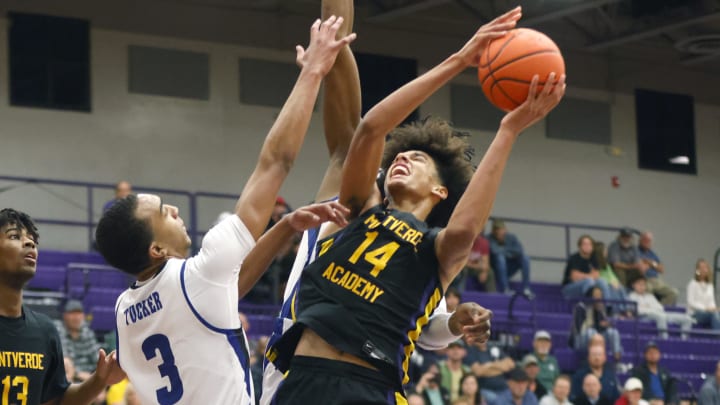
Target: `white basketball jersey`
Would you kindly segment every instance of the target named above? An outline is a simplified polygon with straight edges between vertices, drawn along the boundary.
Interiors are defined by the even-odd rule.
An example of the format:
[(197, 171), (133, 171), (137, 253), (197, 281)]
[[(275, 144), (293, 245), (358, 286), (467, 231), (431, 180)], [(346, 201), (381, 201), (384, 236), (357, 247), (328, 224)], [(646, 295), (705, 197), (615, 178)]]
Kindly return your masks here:
[(250, 373), (247, 341), (240, 325), (237, 308), (237, 282), (239, 266), (255, 241), (236, 215), (215, 226), (205, 237), (200, 253), (188, 260), (170, 259), (156, 276), (142, 283), (136, 283), (119, 297), (116, 306), (116, 320), (118, 339), (118, 357), (120, 365), (127, 374), (143, 404), (188, 404), (234, 404), (247, 405), (254, 404), (253, 386)]
[[(275, 321), (273, 332), (268, 342), (268, 348), (275, 344), (279, 339), (294, 323), (294, 311), (293, 300), (299, 286), (299, 282), (303, 269), (315, 259), (317, 254), (317, 241), (324, 231), (327, 223), (318, 228), (314, 228), (304, 232), (298, 250), (284, 293), (284, 300), (279, 315)], [(274, 365), (265, 358), (264, 365), (261, 397), (259, 401), (260, 405), (270, 405), (277, 390), (284, 377), (283, 373), (277, 370)], [(452, 335), (439, 337), (431, 336), (426, 333), (422, 333), (418, 341), (418, 345), (429, 350), (437, 350), (445, 347), (451, 342), (458, 338)], [(436, 321), (445, 322), (450, 315), (447, 311), (444, 297), (431, 317), (430, 322)]]

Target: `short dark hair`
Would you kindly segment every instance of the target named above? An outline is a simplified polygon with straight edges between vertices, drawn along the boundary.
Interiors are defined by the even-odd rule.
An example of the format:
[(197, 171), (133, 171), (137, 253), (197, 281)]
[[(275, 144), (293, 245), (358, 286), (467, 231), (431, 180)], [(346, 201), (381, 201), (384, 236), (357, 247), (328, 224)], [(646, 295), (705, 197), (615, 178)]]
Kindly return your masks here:
[(31, 236), (37, 244), (39, 240), (39, 232), (32, 218), (26, 213), (9, 208), (0, 210), (0, 228), (4, 227), (7, 225), (15, 225), (24, 230)]
[(138, 204), (137, 196), (131, 194), (124, 198), (117, 200), (103, 215), (98, 224), (96, 231), (96, 244), (99, 251), (108, 263), (124, 272), (135, 275), (147, 268), (150, 264), (150, 259), (148, 251), (153, 239), (152, 231), (148, 221), (140, 219), (135, 215)]
[(448, 197), (437, 204), (426, 219), (427, 225), (442, 227), (446, 226), (451, 214), (473, 175), (474, 170), (471, 160), (475, 152), (466, 140), (469, 134), (456, 131), (447, 121), (430, 117), (395, 129), (388, 136), (382, 163), (382, 168), (386, 173), (395, 158), (399, 153), (410, 150), (417, 150), (427, 153), (434, 161), (441, 181), (448, 191)]

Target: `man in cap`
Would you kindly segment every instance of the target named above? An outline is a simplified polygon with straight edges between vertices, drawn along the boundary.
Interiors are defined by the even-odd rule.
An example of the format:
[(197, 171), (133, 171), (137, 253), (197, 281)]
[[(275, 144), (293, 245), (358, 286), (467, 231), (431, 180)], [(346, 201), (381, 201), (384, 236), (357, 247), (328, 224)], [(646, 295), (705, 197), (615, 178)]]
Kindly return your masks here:
[(647, 401), (641, 398), (643, 389), (643, 385), (641, 381), (637, 378), (631, 377), (625, 382), (623, 395), (619, 398), (615, 405), (650, 405)]
[(537, 379), (543, 386), (546, 390), (550, 390), (559, 374), (559, 366), (556, 357), (550, 354), (552, 346), (552, 342), (550, 333), (544, 330), (539, 330), (534, 334), (533, 347), (534, 348), (533, 355), (537, 358), (540, 369)]
[(634, 233), (632, 229), (625, 227), (619, 230), (618, 238), (610, 244), (608, 248), (608, 261), (612, 266), (618, 278), (623, 285), (628, 286), (628, 283), (637, 277), (646, 273), (648, 266), (641, 260), (638, 248), (634, 242)]
[(661, 357), (661, 353), (660, 349), (655, 342), (651, 341), (646, 345), (644, 355), (645, 361), (632, 369), (631, 375), (642, 381), (643, 387), (642, 398), (646, 400), (659, 399), (663, 400), (665, 404), (677, 404), (679, 400), (677, 395), (676, 380), (667, 369), (659, 365)]
[(87, 380), (95, 369), (97, 361), (97, 353), (100, 346), (97, 341), (95, 335), (86, 322), (86, 315), (84, 311), (83, 305), (79, 300), (71, 299), (66, 302), (63, 311), (62, 322), (56, 320), (55, 324), (61, 339), (62, 348), (66, 356), (71, 358), (75, 366), (76, 372), (76, 378), (81, 381)]
[(489, 238), (490, 246), (490, 263), (495, 276), (498, 292), (506, 292), (509, 287), (509, 279), (513, 277), (517, 272), (521, 270), (522, 276), (522, 290), (525, 295), (532, 296), (530, 288), (530, 265), (529, 258), (525, 253), (522, 245), (516, 235), (508, 232), (503, 220), (494, 220), (492, 226), (492, 231)]
[(718, 362), (715, 371), (714, 376), (708, 376), (701, 388), (700, 392), (699, 405), (720, 405), (720, 362)]
[(447, 350), (447, 359), (439, 362), (438, 365), (441, 382), (441, 386), (449, 391), (452, 402), (459, 396), (461, 380), (463, 375), (471, 372), (470, 367), (463, 364), (463, 360), (467, 354), (465, 342), (461, 339), (449, 343)]
[(539, 362), (536, 356), (532, 354), (528, 354), (523, 357), (521, 362), (521, 366), (525, 371), (529, 379), (528, 390), (534, 393), (537, 399), (539, 400), (545, 396), (548, 392), (543, 385), (537, 379), (540, 369)]
[(504, 391), (497, 396), (494, 401), (488, 401), (488, 405), (537, 405), (538, 403), (537, 399), (533, 393), (528, 390), (529, 378), (526, 372), (521, 368), (514, 368), (507, 374), (507, 381), (508, 389)]

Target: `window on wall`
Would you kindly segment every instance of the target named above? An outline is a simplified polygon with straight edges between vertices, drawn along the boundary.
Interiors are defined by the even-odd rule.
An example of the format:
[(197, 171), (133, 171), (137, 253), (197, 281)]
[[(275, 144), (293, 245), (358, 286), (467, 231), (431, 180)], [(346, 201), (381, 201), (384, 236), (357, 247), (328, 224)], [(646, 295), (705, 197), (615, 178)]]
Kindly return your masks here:
[(19, 106), (81, 111), (90, 111), (89, 21), (85, 20), (69, 18), (10, 12), (8, 16), (10, 22), (9, 37), (9, 49), (10, 105)]
[(638, 164), (641, 169), (648, 169), (691, 174), (697, 174), (694, 122), (694, 104), (692, 96), (658, 92), (649, 90), (635, 89), (638, 155)]
[[(363, 115), (371, 108), (387, 96), (405, 84), (417, 77), (417, 61), (413, 59), (402, 58), (360, 53), (355, 53), (360, 77), (362, 97), (362, 113)], [(418, 118), (418, 111), (414, 110), (406, 119), (404, 123), (412, 122)]]

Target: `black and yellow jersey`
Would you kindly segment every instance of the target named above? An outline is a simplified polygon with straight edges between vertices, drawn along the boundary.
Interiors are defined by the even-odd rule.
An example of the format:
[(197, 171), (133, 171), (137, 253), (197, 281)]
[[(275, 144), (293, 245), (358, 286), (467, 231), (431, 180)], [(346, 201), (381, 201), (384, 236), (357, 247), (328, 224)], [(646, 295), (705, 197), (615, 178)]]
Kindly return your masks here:
[(281, 371), (285, 371), (304, 326), (311, 329), (336, 348), (361, 358), (375, 366), (389, 379), (389, 383), (399, 386), (408, 381), (407, 372), (409, 359), (422, 328), (443, 296), (434, 245), (439, 228), (432, 229), (409, 213), (377, 206), (368, 210), (338, 233), (318, 242), (318, 258), (303, 271), (293, 306), (296, 323), (267, 355)]
[(0, 317), (0, 382), (2, 386), (0, 404), (11, 404), (34, 405), (44, 403), (63, 396), (69, 384), (66, 380), (61, 343), (57, 330), (50, 319), (23, 306), (21, 317), (17, 318)]

